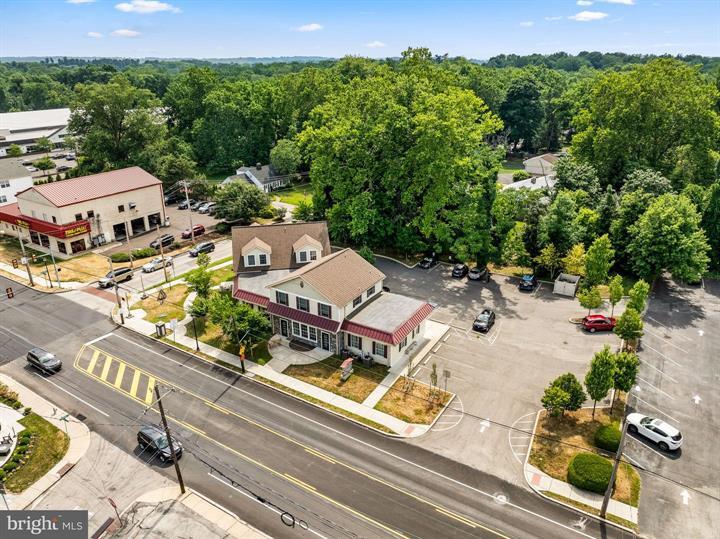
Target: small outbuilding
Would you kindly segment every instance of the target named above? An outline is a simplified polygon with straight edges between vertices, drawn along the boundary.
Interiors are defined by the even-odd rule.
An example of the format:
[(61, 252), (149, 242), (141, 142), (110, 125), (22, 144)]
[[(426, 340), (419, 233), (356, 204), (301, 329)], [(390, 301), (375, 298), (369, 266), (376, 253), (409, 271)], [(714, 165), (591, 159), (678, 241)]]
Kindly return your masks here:
[(553, 292), (556, 294), (562, 295), (570, 297), (574, 297), (577, 289), (580, 278), (580, 276), (562, 273), (561, 272), (555, 281)]

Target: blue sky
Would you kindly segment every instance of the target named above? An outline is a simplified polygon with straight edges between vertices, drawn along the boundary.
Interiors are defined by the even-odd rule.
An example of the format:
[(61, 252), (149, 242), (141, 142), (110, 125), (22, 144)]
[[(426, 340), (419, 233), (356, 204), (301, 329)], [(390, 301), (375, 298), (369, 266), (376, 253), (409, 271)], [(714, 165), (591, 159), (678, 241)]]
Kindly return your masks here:
[(337, 57), (350, 54), (374, 57), (397, 56), (408, 46), (427, 46), (435, 53), (482, 59), (501, 53), (549, 53), (561, 50), (574, 53), (583, 50), (720, 55), (720, 0), (447, 0), (321, 1), (169, 0), (0, 0), (0, 56), (101, 56), (216, 57), (312, 55)]

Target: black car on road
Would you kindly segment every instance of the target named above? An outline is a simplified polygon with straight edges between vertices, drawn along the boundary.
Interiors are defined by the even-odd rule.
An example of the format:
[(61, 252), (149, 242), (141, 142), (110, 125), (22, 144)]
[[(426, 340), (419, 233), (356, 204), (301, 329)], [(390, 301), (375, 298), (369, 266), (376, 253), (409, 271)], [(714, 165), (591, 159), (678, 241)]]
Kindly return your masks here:
[(523, 275), (519, 284), (517, 288), (521, 291), (528, 291), (533, 292), (538, 285), (538, 281), (535, 275)]
[(60, 371), (62, 367), (62, 361), (49, 352), (41, 348), (33, 348), (28, 353), (26, 359), (31, 365), (48, 374)]
[(471, 328), (475, 331), (486, 333), (491, 329), (495, 322), (495, 314), (492, 310), (488, 309), (484, 309), (475, 319)]
[(478, 268), (480, 267), (473, 267), (468, 271), (467, 275), (469, 280), (478, 281), (482, 280), (488, 283), (490, 275), (488, 268), (486, 267)]
[[(137, 440), (139, 445), (144, 451), (146, 450), (151, 454), (156, 453), (162, 462), (167, 462), (172, 460), (171, 448), (164, 430), (157, 426), (152, 425), (148, 425), (142, 427), (137, 434)], [(180, 458), (183, 452), (182, 444), (178, 440), (173, 437), (173, 447), (175, 451), (176, 458)]]
[(201, 253), (209, 253), (215, 250), (215, 244), (211, 242), (204, 242), (200, 243), (193, 248), (189, 250), (189, 255), (192, 257), (197, 257)]
[(163, 234), (151, 242), (149, 246), (155, 249), (160, 249), (160, 246), (167, 247), (173, 244), (175, 240), (174, 236), (170, 234)]
[(457, 278), (461, 278), (468, 274), (468, 266), (464, 264), (460, 263), (458, 263), (453, 267), (452, 272), (452, 277)]
[(426, 256), (418, 263), (418, 267), (422, 269), (429, 269), (435, 266), (438, 262), (438, 258), (436, 254), (432, 253), (431, 255)]

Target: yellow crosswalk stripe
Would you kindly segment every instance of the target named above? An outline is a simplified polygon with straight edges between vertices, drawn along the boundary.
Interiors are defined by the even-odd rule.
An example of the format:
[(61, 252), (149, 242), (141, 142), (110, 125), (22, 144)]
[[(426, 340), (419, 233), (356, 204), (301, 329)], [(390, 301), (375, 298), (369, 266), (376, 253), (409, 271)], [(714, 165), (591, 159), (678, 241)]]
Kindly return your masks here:
[(148, 404), (152, 403), (153, 399), (153, 392), (155, 384), (155, 378), (151, 377), (148, 377), (147, 392), (146, 390), (145, 402)]
[(88, 367), (86, 371), (92, 373), (96, 364), (98, 358), (100, 354), (100, 350), (94, 350), (93, 354)]
[(138, 386), (140, 378), (140, 371), (134, 369), (134, 373), (131, 385), (130, 393), (133, 397), (137, 397), (136, 393), (137, 393)]
[(105, 356), (105, 361), (100, 378), (103, 380), (107, 381), (108, 374), (113, 360), (110, 356)]
[(119, 388), (122, 382), (124, 374), (126, 368), (126, 364), (121, 362), (119, 364), (117, 375), (114, 384), (115, 388)]

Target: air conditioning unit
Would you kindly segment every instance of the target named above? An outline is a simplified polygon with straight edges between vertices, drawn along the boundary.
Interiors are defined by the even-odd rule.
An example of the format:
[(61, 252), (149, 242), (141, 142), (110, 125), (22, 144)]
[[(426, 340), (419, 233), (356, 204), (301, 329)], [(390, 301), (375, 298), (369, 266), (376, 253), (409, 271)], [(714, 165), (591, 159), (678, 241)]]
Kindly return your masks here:
[(129, 205), (129, 209), (135, 209), (136, 207), (136, 203), (132, 202), (129, 202), (128, 207)]

